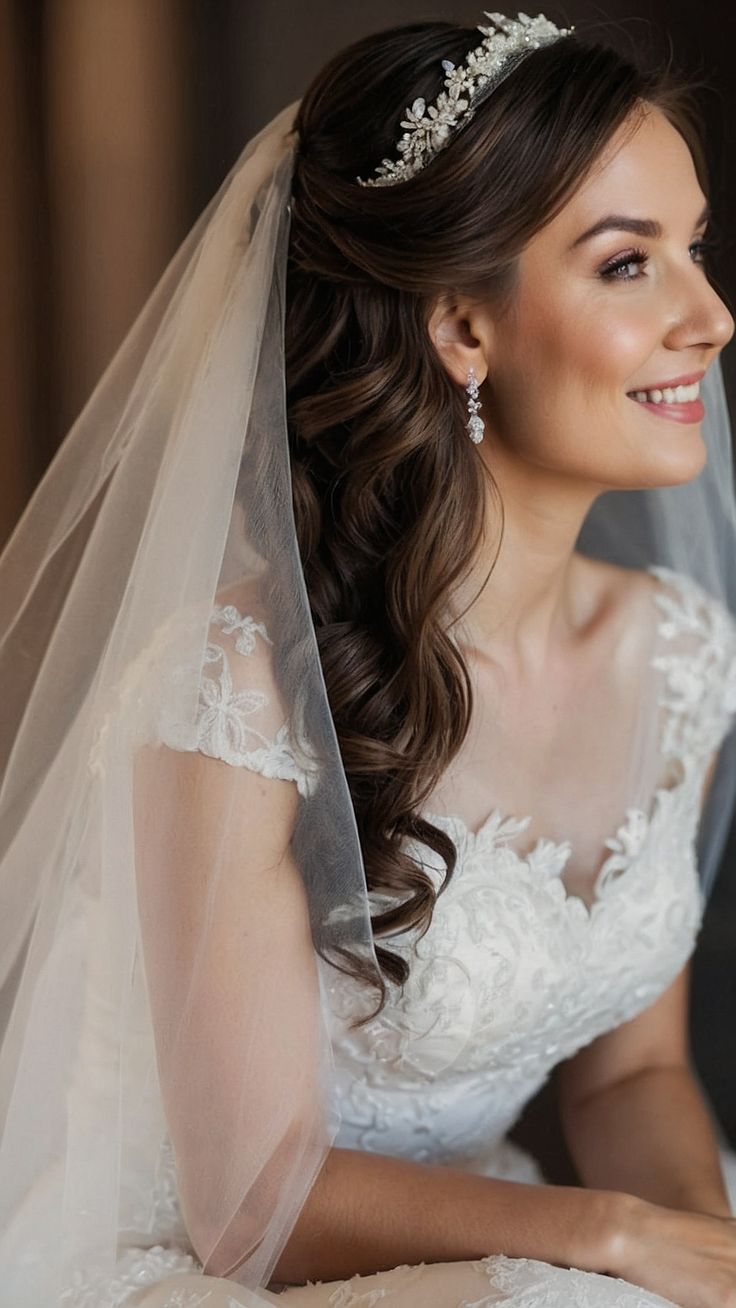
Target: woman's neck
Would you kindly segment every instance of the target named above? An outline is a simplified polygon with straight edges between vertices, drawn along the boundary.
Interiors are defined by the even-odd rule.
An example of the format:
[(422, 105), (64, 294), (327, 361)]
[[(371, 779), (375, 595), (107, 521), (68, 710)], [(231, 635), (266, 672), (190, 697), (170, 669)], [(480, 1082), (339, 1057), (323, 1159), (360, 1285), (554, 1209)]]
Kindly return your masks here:
[[(503, 536), (497, 553), (500, 519), (497, 498), (489, 496), (486, 526), (486, 543), (465, 583), (456, 593), (453, 611), (460, 616), (463, 643), (475, 647), (502, 664), (523, 664), (530, 674), (543, 670), (552, 648), (574, 639), (588, 623), (596, 606), (596, 597), (581, 582), (589, 576), (587, 561), (574, 550), (582, 524), (599, 490), (558, 478), (546, 471), (524, 467), (519, 475), (503, 475), (494, 465), (494, 475), (503, 506)], [(482, 584), (492, 566), (487, 582)]]

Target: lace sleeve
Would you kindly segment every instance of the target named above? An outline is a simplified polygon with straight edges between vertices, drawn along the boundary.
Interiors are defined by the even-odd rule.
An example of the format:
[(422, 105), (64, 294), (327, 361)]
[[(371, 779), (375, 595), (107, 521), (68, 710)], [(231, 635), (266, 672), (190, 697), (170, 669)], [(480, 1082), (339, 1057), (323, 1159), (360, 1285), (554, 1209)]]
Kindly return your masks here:
[(663, 674), (662, 706), (665, 711), (662, 748), (667, 756), (679, 759), (685, 767), (705, 764), (717, 750), (732, 725), (736, 708), (736, 623), (726, 607), (690, 578), (666, 568), (652, 568), (662, 584), (655, 598), (662, 615), (659, 624), (659, 652), (652, 665)]
[(208, 756), (218, 758), (233, 766), (246, 767), (267, 777), (296, 781), (300, 794), (307, 796), (313, 793), (318, 780), (317, 762), (307, 741), (286, 723), (274, 682), (270, 658), (272, 643), (265, 625), (250, 614), (242, 614), (232, 603), (214, 608), (205, 655), (197, 721), (197, 749)]
[[(315, 752), (306, 736), (287, 715), (274, 672), (273, 644), (265, 623), (252, 613), (243, 612), (231, 602), (214, 606), (210, 620), (193, 727), (190, 713), (165, 711), (158, 714), (158, 740), (178, 751), (197, 751), (236, 767), (244, 767), (265, 777), (294, 781), (302, 797), (313, 795), (320, 781), (320, 766)], [(175, 683), (184, 666), (177, 659), (176, 631), (168, 630), (126, 676), (125, 698), (137, 697), (147, 669), (152, 686), (151, 670), (165, 663), (169, 676)]]

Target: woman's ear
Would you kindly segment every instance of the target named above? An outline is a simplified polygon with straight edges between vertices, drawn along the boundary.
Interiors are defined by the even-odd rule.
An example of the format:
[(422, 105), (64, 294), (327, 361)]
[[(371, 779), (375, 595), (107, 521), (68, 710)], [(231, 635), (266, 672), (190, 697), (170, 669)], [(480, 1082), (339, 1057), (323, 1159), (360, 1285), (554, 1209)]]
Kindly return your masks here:
[(460, 385), (466, 384), (470, 368), (474, 369), (479, 386), (484, 382), (490, 371), (490, 351), (492, 336), (492, 326), (489, 320), (476, 305), (472, 307), (467, 303), (443, 294), (431, 311), (427, 324), (428, 333), (441, 361), (453, 380)]

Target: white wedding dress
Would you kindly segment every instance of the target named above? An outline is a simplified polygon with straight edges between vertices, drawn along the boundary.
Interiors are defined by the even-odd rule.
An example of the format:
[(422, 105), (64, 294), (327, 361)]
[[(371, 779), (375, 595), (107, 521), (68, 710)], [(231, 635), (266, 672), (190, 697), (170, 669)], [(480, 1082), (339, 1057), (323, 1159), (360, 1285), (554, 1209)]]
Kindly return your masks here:
[[(341, 1128), (335, 1145), (460, 1167), (486, 1176), (533, 1183), (544, 1181), (537, 1162), (508, 1139), (508, 1132), (557, 1063), (651, 1005), (683, 967), (693, 950), (702, 915), (694, 842), (704, 773), (736, 710), (736, 631), (728, 613), (686, 577), (652, 568), (662, 731), (657, 747), (676, 767), (671, 783), (658, 789), (648, 812), (632, 809), (606, 843), (609, 852), (586, 899), (564, 882), (572, 844), (539, 838), (528, 849), (523, 840), (532, 818), (493, 811), (474, 833), (459, 816), (432, 814), (457, 845), (457, 867), (422, 940), (392, 940), (392, 947), (411, 956), (410, 978), (402, 993), (393, 988), (383, 1012), (358, 1030), (349, 1029), (349, 1021), (364, 1011), (365, 994), (355, 981), (323, 965), (322, 978), (332, 1037)], [(498, 1304), (529, 1308), (654, 1308), (666, 1300), (617, 1279), (494, 1254), (478, 1261), (400, 1268), (347, 1282), (309, 1285), (253, 1295), (227, 1281), (202, 1276), (181, 1221), (172, 1151), (163, 1137), (154, 1191), (143, 1177), (125, 1177), (130, 1219), (114, 1285), (84, 1279), (64, 1299), (65, 1308), (115, 1308), (127, 1302), (151, 1308), (229, 1308), (268, 1300), (293, 1308), (442, 1308), (478, 1308)], [(203, 694), (201, 751), (268, 775), (299, 781), (297, 757), (282, 736), (268, 745), (238, 698), (238, 660), (250, 659), (258, 631), (249, 616), (228, 605), (215, 611), (208, 657), (210, 683)], [(2, 1306), (52, 1308), (37, 1296), (34, 1268), (43, 1252), (33, 1246), (34, 1205), (44, 1201), (33, 1195), (0, 1245), (3, 1269), (14, 1249), (17, 1280), (2, 1291)], [(736, 1212), (736, 1160), (724, 1149), (724, 1168)], [(441, 861), (424, 845), (412, 851), (440, 878)]]

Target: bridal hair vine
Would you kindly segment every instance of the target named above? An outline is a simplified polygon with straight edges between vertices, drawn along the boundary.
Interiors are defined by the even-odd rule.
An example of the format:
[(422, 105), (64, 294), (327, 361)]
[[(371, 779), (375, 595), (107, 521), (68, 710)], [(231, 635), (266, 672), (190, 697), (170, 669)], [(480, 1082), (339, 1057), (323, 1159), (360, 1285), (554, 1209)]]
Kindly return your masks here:
[(462, 126), (474, 116), (476, 103), (505, 77), (526, 53), (570, 34), (575, 27), (559, 29), (541, 13), (533, 18), (520, 12), (515, 21), (501, 14), (483, 11), (496, 27), (478, 26), (477, 30), (484, 34), (484, 40), (467, 54), (463, 63), (457, 66), (445, 58), (441, 62), (446, 75), (444, 89), (428, 108), (423, 98), (417, 98), (405, 112), (406, 116), (400, 125), (406, 129), (395, 147), (402, 158), (396, 162), (385, 158), (375, 170), (376, 176), (367, 180), (355, 178), (361, 186), (389, 186), (408, 179), (422, 170), (449, 141), (452, 129)]

